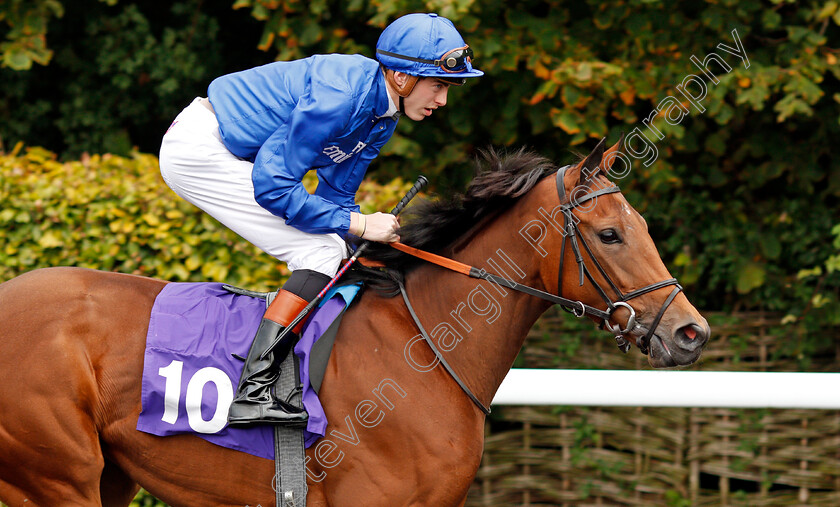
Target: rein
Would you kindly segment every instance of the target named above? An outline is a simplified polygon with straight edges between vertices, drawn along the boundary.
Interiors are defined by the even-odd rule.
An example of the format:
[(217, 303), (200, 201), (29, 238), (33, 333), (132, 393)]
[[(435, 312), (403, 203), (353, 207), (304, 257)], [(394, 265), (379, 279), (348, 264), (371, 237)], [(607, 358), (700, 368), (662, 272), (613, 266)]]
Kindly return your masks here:
[[(562, 293), (563, 281), (563, 266), (567, 241), (571, 244), (579, 270), (579, 286), (583, 285), (586, 278), (590, 281), (607, 305), (607, 309), (603, 310), (590, 306), (578, 300), (573, 300), (532, 287), (518, 283), (469, 265), (397, 242), (389, 243), (391, 247), (425, 261), (473, 278), (480, 279), (560, 305), (563, 309), (579, 318), (589, 315), (601, 319), (600, 328), (605, 328), (614, 333), (616, 342), (620, 350), (625, 353), (629, 352), (630, 342), (623, 336), (637, 327), (635, 310), (627, 301), (664, 287), (675, 286), (663, 303), (644, 337), (636, 341), (640, 352), (648, 354), (651, 340), (664, 313), (682, 289), (676, 278), (667, 279), (624, 294), (611, 279), (596, 258), (577, 227), (577, 221), (571, 211), (587, 201), (602, 195), (621, 192), (617, 184), (585, 194), (579, 199), (570, 199), (559, 207), (564, 217), (563, 237), (558, 274), (558, 291)], [(423, 337), (441, 364), (476, 405), (487, 415), (491, 410), (482, 404), (448, 364), (420, 322), (408, 298), (404, 285), (400, 281), (399, 288), (411, 316)], [(587, 266), (581, 253), (580, 244), (603, 277), (618, 297), (614, 302), (596, 281)], [(608, 323), (613, 313), (620, 306), (631, 312), (625, 328)], [(561, 202), (567, 201), (564, 182), (565, 172), (572, 166), (566, 166), (559, 169), (556, 174), (557, 191)]]
[(510, 289), (531, 295), (568, 308), (576, 315), (580, 317), (587, 314), (604, 319), (610, 319), (610, 313), (585, 304), (580, 301), (565, 298), (525, 285), (512, 281), (472, 266), (397, 242), (392, 242), (390, 246), (405, 253), (445, 268), (471, 277), (488, 281)]

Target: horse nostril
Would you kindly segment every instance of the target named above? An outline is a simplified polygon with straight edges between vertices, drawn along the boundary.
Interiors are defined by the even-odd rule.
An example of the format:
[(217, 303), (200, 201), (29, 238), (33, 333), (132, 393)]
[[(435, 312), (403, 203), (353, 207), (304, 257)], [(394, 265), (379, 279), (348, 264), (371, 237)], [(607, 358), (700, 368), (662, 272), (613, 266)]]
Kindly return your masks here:
[(692, 351), (704, 345), (707, 339), (706, 332), (696, 324), (690, 324), (679, 329), (676, 334), (677, 342), (680, 347), (686, 350)]

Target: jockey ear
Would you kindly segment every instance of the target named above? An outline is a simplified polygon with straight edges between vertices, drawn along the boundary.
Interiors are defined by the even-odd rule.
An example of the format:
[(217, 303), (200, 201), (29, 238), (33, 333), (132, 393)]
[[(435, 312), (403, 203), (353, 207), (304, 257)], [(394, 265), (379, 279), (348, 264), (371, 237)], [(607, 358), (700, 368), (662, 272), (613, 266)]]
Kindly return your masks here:
[(587, 185), (589, 180), (596, 175), (600, 169), (599, 166), (604, 154), (606, 138), (602, 138), (602, 139), (589, 155), (580, 163), (578, 165), (580, 172), (579, 179), (576, 186)]

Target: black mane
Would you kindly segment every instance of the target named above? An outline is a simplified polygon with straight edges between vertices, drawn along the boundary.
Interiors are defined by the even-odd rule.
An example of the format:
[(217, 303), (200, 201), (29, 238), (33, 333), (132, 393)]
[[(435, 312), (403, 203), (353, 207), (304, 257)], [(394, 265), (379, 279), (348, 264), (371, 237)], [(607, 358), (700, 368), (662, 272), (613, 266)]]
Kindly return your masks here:
[[(421, 202), (410, 206), (402, 213), (399, 234), (403, 243), (430, 252), (439, 253), (465, 235), (475, 224), (485, 218), (508, 208), (546, 176), (557, 171), (557, 166), (547, 159), (523, 148), (513, 153), (500, 153), (491, 148), (480, 152), (480, 156), (475, 161), (475, 176), (464, 194), (457, 194), (437, 200)], [(389, 294), (395, 293), (397, 281), (421, 261), (386, 245), (372, 243), (364, 254), (364, 258), (385, 263), (385, 269), (370, 269), (355, 265), (348, 281), (363, 280)]]

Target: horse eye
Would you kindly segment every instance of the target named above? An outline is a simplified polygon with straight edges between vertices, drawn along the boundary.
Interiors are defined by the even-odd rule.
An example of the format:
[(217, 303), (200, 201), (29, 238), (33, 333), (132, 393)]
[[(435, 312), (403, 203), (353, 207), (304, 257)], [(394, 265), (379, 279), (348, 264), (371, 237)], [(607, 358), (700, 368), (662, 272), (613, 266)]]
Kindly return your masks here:
[(598, 234), (599, 238), (603, 243), (607, 244), (620, 243), (621, 239), (617, 232), (613, 229), (607, 229), (602, 231)]

